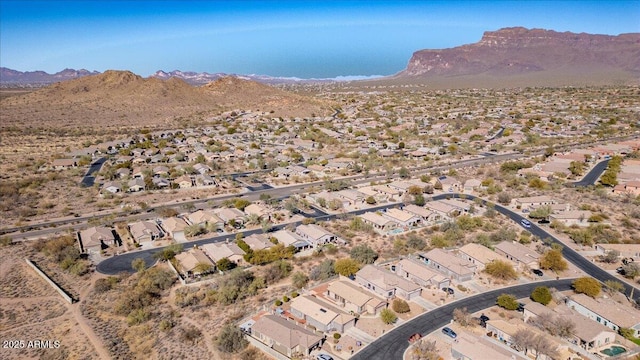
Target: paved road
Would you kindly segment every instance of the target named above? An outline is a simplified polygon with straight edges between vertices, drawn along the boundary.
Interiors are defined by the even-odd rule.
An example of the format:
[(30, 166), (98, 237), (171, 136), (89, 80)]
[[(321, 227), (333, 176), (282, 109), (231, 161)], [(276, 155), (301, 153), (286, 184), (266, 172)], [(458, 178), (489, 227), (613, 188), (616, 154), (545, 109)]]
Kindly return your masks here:
[(83, 187), (90, 187), (94, 185), (95, 179), (94, 173), (98, 172), (106, 160), (106, 157), (102, 157), (92, 163), (89, 168), (87, 172), (83, 178), (80, 184)]
[(570, 183), (571, 186), (580, 187), (585, 187), (590, 186), (595, 184), (595, 183), (605, 170), (607, 168), (609, 160), (605, 160), (595, 165), (584, 177), (581, 181)]
[(383, 360), (402, 359), (404, 353), (409, 346), (408, 339), (412, 334), (419, 333), (424, 335), (432, 332), (450, 323), (454, 309), (464, 307), (471, 313), (485, 309), (494, 305), (498, 296), (504, 293), (512, 294), (517, 298), (527, 298), (535, 288), (539, 286), (553, 287), (561, 291), (570, 290), (573, 279), (561, 279), (536, 282), (499, 289), (467, 297), (426, 312), (403, 324), (379, 338), (351, 357), (352, 360)]
[[(97, 264), (96, 269), (98, 272), (109, 275), (115, 275), (122, 272), (133, 272), (131, 265), (132, 261), (137, 258), (143, 259), (148, 266), (152, 266), (155, 261), (153, 254), (161, 251), (166, 247), (160, 247), (152, 249), (133, 251), (111, 257)], [(199, 240), (182, 243), (185, 250), (191, 248), (195, 245), (200, 246), (206, 244), (226, 241), (235, 239), (236, 233), (215, 236)], [(392, 203), (371, 208), (361, 209), (344, 214), (347, 215), (359, 215), (369, 211), (384, 211), (389, 208), (401, 206), (402, 204), (396, 203)], [(315, 217), (316, 221), (329, 221), (345, 215), (342, 214), (327, 214)], [(261, 228), (243, 231), (240, 231), (244, 237), (263, 232)], [(291, 223), (278, 225), (273, 227), (273, 231), (282, 229), (290, 225), (297, 226), (301, 224), (301, 221)], [(315, 209), (315, 214), (324, 214), (321, 210)], [(305, 215), (305, 213), (300, 214)]]
[[(572, 263), (589, 275), (604, 283), (605, 281), (610, 280), (621, 282), (619, 278), (602, 269), (592, 262), (581, 255), (573, 249), (564, 245), (561, 241), (533, 222), (532, 221), (531, 227), (526, 230), (541, 239), (549, 238), (553, 242), (563, 245), (563, 255), (566, 260)], [(495, 203), (495, 210), (508, 217), (519, 224), (524, 217), (509, 209)], [(624, 293), (628, 296), (632, 295), (635, 301), (640, 302), (640, 290), (623, 281), (625, 289)], [(455, 197), (457, 198), (464, 197), (468, 199), (475, 199), (476, 197), (472, 195), (450, 194), (435, 195), (434, 200), (450, 197)]]

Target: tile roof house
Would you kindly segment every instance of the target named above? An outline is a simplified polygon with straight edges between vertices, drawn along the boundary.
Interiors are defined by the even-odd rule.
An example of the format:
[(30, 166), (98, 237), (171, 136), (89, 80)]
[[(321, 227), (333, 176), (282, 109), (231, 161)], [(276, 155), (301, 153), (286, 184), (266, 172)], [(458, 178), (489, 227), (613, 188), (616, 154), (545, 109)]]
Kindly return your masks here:
[(149, 221), (139, 221), (128, 225), (129, 231), (133, 238), (137, 243), (153, 241), (164, 236), (163, 232), (155, 222)]
[(285, 247), (290, 246), (294, 246), (298, 250), (307, 248), (311, 246), (309, 243), (296, 234), (287, 230), (279, 230), (271, 233), (271, 237), (275, 238), (279, 243), (284, 245)]
[(200, 275), (215, 270), (215, 265), (211, 259), (205, 255), (205, 253), (200, 248), (193, 248), (176, 255), (174, 256), (178, 264), (178, 270), (187, 276)]
[(309, 356), (312, 350), (321, 347), (324, 338), (319, 336), (313, 332), (299, 326), (294, 323), (276, 315), (264, 315), (251, 326), (251, 336), (280, 353), (290, 358), (298, 355)]
[(572, 210), (558, 213), (554, 213), (549, 215), (549, 220), (559, 222), (567, 226), (577, 225), (578, 226), (588, 226), (592, 223), (588, 220), (592, 216), (592, 212), (587, 210)]
[(609, 298), (602, 298), (594, 299), (584, 294), (576, 294), (569, 297), (566, 301), (566, 305), (580, 314), (609, 328), (617, 332), (621, 328), (628, 328), (633, 330), (633, 336), (637, 338), (640, 333), (640, 312), (634, 309), (629, 305), (625, 306)]
[(379, 268), (373, 265), (366, 265), (356, 273), (356, 282), (368, 290), (377, 294), (386, 299), (392, 298), (395, 296), (408, 300), (420, 296), (422, 288), (414, 283), (384, 269)]
[(535, 269), (539, 267), (539, 262), (540, 254), (524, 245), (515, 242), (503, 241), (495, 246), (495, 252), (506, 257), (509, 260), (513, 261), (519, 267), (527, 267), (531, 269)]
[(403, 259), (395, 265), (395, 272), (400, 276), (406, 278), (423, 287), (440, 289), (449, 287), (450, 283), (450, 279), (435, 271), (430, 268), (424, 263), (414, 259), (408, 258), (407, 259)]
[(336, 331), (342, 333), (355, 325), (355, 316), (349, 314), (329, 304), (324, 302), (313, 296), (307, 295), (303, 295), (292, 300), (290, 304), (290, 310), (291, 314), (298, 318), (305, 320), (307, 324), (314, 326), (317, 330), (325, 332)]
[(315, 224), (311, 224), (305, 225), (304, 224), (297, 226), (295, 233), (314, 247), (317, 247), (324, 244), (336, 242), (336, 240), (339, 238), (334, 234)]
[(253, 234), (243, 239), (244, 242), (254, 251), (267, 249), (273, 247), (275, 244), (271, 242), (268, 235), (264, 234)]
[(378, 314), (383, 309), (387, 307), (387, 301), (377, 296), (355, 284), (349, 280), (338, 280), (330, 284), (327, 288), (326, 297), (348, 311), (358, 314), (368, 313), (374, 315)]
[(175, 239), (180, 240), (185, 239), (184, 234), (184, 229), (189, 226), (184, 219), (176, 217), (172, 217), (170, 218), (166, 218), (161, 220), (162, 226), (166, 232), (168, 234)]
[(216, 229), (220, 229), (224, 227), (224, 222), (210, 210), (198, 210), (188, 215), (187, 218), (192, 225), (211, 226), (215, 227)]
[(454, 341), (451, 347), (451, 355), (453, 359), (460, 360), (474, 360), (481, 359), (504, 360), (528, 360), (529, 358), (507, 347), (501, 345), (485, 337), (475, 338), (468, 338), (464, 336), (457, 337), (458, 341)]
[(532, 209), (540, 206), (556, 204), (558, 202), (549, 196), (544, 195), (540, 196), (526, 197), (513, 199), (513, 203), (517, 208), (526, 209)]
[(217, 263), (219, 261), (224, 258), (226, 258), (232, 262), (237, 264), (241, 264), (244, 262), (244, 258), (245, 252), (234, 243), (210, 243), (201, 246), (204, 253)]
[(500, 260), (508, 263), (513, 264), (510, 260), (506, 259), (501, 255), (486, 247), (482, 245), (474, 243), (469, 243), (458, 249), (457, 255), (462, 258), (476, 265), (477, 267), (477, 271), (482, 271), (486, 265), (496, 260)]
[(418, 206), (414, 204), (410, 204), (405, 206), (404, 206), (403, 210), (407, 212), (411, 213), (419, 217), (421, 222), (425, 224), (435, 223), (440, 217), (434, 212), (427, 209), (423, 207)]
[(382, 211), (382, 216), (387, 218), (397, 223), (401, 226), (405, 228), (411, 228), (419, 225), (421, 221), (420, 217), (410, 212), (394, 208), (390, 208), (383, 212)]
[(79, 232), (79, 244), (81, 253), (98, 253), (112, 245), (117, 244), (112, 229), (102, 226), (88, 228)]
[(235, 208), (220, 208), (215, 210), (215, 211), (219, 218), (223, 220), (225, 224), (229, 224), (232, 220), (237, 223), (244, 223), (245, 218), (245, 214), (241, 211)]
[(379, 231), (377, 232), (385, 233), (394, 229), (398, 228), (398, 223), (387, 218), (383, 216), (376, 212), (367, 212), (359, 216), (364, 222), (373, 226), (374, 230)]
[(432, 268), (459, 282), (471, 280), (477, 270), (477, 265), (463, 258), (458, 257), (439, 248), (436, 248), (426, 253), (419, 253), (418, 256), (422, 261)]

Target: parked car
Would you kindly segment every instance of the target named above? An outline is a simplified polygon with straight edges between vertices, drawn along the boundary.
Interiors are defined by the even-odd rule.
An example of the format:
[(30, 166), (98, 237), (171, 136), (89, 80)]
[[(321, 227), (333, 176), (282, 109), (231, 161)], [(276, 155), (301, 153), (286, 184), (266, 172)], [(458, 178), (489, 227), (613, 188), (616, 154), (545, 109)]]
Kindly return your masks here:
[(532, 273), (538, 276), (542, 276), (545, 274), (539, 269), (531, 269)]
[(525, 304), (523, 303), (519, 303), (518, 306), (517, 311), (520, 312), (524, 312)]
[(526, 228), (530, 228), (531, 227), (531, 223), (530, 221), (526, 219), (522, 219), (521, 221), (521, 225)]
[(408, 342), (412, 344), (413, 343), (417, 341), (422, 338), (422, 335), (419, 333), (415, 333), (408, 338)]
[(457, 336), (457, 335), (452, 329), (448, 327), (444, 327), (442, 330), (443, 333), (448, 336), (455, 339)]
[(548, 219), (544, 218), (540, 220), (537, 222), (540, 224), (548, 224), (551, 222)]
[(442, 290), (447, 293), (451, 295), (453, 295), (455, 292), (453, 288), (447, 287), (445, 288), (442, 289)]
[(326, 354), (318, 354), (316, 357), (317, 360), (335, 360), (330, 355)]

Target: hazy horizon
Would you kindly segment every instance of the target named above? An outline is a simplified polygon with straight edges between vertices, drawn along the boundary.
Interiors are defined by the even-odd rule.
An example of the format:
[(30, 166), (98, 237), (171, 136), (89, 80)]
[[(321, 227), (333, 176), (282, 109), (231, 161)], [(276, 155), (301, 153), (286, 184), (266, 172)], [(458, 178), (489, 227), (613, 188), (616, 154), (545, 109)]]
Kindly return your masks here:
[(379, 1), (319, 2), (153, 1), (25, 1), (0, 0), (0, 66), (22, 71), (42, 70), (53, 74), (66, 68), (94, 70), (125, 69), (147, 77), (159, 70), (169, 71), (176, 70), (214, 73), (255, 74), (282, 77), (325, 78), (392, 75), (404, 69), (412, 53), (418, 50), (448, 48), (479, 41), (484, 31), (517, 26), (563, 31), (616, 35), (621, 33), (640, 32), (640, 1), (619, 1), (607, 3), (594, 1), (526, 2), (500, 1), (433, 2)]

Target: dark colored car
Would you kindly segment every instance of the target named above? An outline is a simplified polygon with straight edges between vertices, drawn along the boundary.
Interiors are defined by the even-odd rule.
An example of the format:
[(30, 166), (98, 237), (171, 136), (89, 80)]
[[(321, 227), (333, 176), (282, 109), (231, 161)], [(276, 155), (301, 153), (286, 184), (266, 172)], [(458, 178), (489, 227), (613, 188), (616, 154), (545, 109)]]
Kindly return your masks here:
[(524, 312), (525, 304), (523, 303), (519, 303), (518, 306), (517, 311), (520, 312)]
[(444, 327), (442, 330), (443, 333), (448, 336), (455, 339), (457, 336), (457, 335), (452, 329), (448, 327)]
[(531, 269), (532, 273), (538, 276), (542, 276), (545, 274), (539, 269)]
[(551, 222), (547, 219), (542, 219), (537, 222), (540, 224), (548, 224)]
[(453, 288), (447, 287), (448, 288), (443, 288), (442, 290), (447, 293), (451, 295), (453, 295), (455, 292)]

